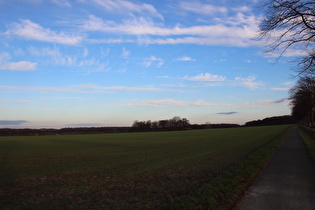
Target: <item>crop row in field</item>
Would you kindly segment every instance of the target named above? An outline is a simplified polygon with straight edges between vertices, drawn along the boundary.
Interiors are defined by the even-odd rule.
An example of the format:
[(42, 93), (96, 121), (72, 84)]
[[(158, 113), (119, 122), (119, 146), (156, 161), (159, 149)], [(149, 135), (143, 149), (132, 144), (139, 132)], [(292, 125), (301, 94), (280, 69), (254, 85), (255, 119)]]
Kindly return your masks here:
[(270, 126), (264, 127), (202, 130), (170, 132), (134, 133), (95, 135), (45, 136), (29, 137), (0, 137), (0, 208), (104, 208), (108, 209), (127, 208), (166, 208), (170, 201), (185, 196), (209, 182), (223, 171), (239, 162), (267, 143), (277, 139), (289, 126)]

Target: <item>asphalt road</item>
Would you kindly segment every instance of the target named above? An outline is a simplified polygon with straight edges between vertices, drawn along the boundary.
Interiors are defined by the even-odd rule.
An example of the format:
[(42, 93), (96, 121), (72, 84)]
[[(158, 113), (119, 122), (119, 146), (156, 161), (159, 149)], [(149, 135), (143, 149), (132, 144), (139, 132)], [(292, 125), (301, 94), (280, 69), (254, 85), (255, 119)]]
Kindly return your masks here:
[(253, 185), (249, 189), (237, 208), (241, 210), (283, 210), (295, 209), (300, 210), (315, 209), (315, 165), (310, 156), (305, 146), (297, 132), (295, 125), (291, 130), (290, 133), (280, 146), (264, 170), (257, 178)]

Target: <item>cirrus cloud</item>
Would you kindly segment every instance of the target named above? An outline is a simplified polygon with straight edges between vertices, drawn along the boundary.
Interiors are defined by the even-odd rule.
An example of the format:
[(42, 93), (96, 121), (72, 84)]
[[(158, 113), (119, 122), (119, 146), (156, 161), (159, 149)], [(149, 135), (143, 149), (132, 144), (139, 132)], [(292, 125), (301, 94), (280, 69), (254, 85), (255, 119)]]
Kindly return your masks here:
[(198, 106), (228, 106), (231, 104), (221, 104), (213, 103), (202, 100), (190, 101), (192, 102), (186, 101), (179, 101), (172, 99), (163, 99), (159, 100), (145, 100), (140, 103), (119, 104), (117, 105), (121, 106), (137, 106), (156, 107), (163, 107), (167, 106), (172, 107), (179, 107)]
[(10, 54), (6, 53), (1, 53), (0, 56), (0, 70), (4, 70), (19, 71), (31, 71), (36, 69), (37, 63), (29, 62), (27, 61), (11, 62), (11, 58)]
[(108, 11), (111, 11), (117, 13), (117, 12), (127, 14), (137, 13), (140, 14), (153, 16), (157, 17), (161, 19), (164, 19), (162, 15), (150, 4), (143, 3), (141, 4), (137, 4), (129, 1), (123, 0), (94, 0), (92, 1), (102, 7)]
[(19, 125), (29, 122), (25, 120), (0, 120), (0, 126), (6, 126), (10, 125), (11, 126)]
[(196, 59), (192, 59), (191, 57), (187, 56), (181, 56), (183, 57), (179, 57), (174, 60), (181, 61), (196, 61)]
[(264, 83), (262, 82), (256, 81), (256, 76), (251, 75), (251, 76), (245, 78), (241, 77), (237, 77), (235, 78), (236, 84), (236, 86), (242, 86), (255, 89), (256, 88), (261, 87), (259, 86), (264, 86)]
[[(89, 19), (80, 23), (83, 30), (88, 31), (97, 31), (105, 33), (132, 35), (137, 37), (139, 42), (144, 42), (147, 44), (185, 44), (214, 45), (236, 46), (245, 47), (245, 46), (258, 45), (258, 42), (253, 41), (253, 38), (257, 36), (258, 24), (258, 20), (254, 16), (239, 18), (233, 22), (226, 22), (222, 21), (216, 24), (210, 25), (204, 25), (184, 26), (178, 25), (171, 27), (164, 26), (164, 24), (155, 22), (150, 18), (138, 17), (122, 21), (122, 23), (103, 19), (90, 14)], [(99, 40), (99, 42), (108, 42), (113, 40)], [(121, 38), (118, 42), (124, 42)], [(130, 38), (125, 41), (130, 42)], [(93, 40), (93, 42), (97, 42), (97, 40)]]
[(213, 15), (219, 13), (223, 13), (224, 15), (227, 11), (227, 8), (223, 7), (216, 6), (209, 4), (204, 4), (197, 1), (182, 1), (181, 3), (180, 1), (179, 7), (184, 10), (189, 12), (198, 14), (203, 15), (208, 15), (206, 16)]
[(201, 73), (195, 76), (191, 77), (189, 77), (187, 76), (182, 79), (188, 80), (195, 81), (225, 81), (226, 77), (217, 75), (213, 75), (209, 73)]
[(15, 35), (26, 39), (35, 40), (39, 41), (56, 43), (70, 45), (76, 45), (82, 42), (83, 39), (84, 38), (78, 35), (72, 35), (62, 32), (56, 32), (52, 30), (45, 28), (44, 28), (38, 24), (31, 21), (30, 20), (20, 19), (20, 22), (16, 22), (9, 25), (9, 30), (4, 33), (7, 35)]
[(155, 56), (150, 56), (149, 58), (145, 58), (144, 63), (143, 61), (142, 65), (147, 68), (151, 66), (152, 64), (156, 64), (157, 69), (158, 68), (161, 67), (164, 63), (163, 59), (159, 58)]
[(223, 115), (230, 115), (237, 114), (240, 112), (236, 112), (232, 111), (234, 112), (221, 112), (216, 114)]

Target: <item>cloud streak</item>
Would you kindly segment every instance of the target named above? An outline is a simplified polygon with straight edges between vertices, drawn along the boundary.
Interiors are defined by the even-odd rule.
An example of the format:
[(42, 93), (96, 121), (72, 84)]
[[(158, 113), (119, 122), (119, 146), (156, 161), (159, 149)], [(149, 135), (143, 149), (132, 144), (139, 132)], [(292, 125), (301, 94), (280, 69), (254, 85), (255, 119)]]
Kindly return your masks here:
[(23, 124), (29, 122), (25, 120), (0, 120), (0, 126), (6, 126), (10, 125), (11, 126), (15, 126)]
[(238, 107), (252, 108), (263, 107), (270, 107), (276, 105), (290, 105), (288, 104), (289, 100), (286, 98), (282, 98), (284, 99), (274, 100), (269, 100), (271, 99), (264, 100), (260, 100), (253, 102), (245, 102), (239, 105), (236, 106)]
[(0, 53), (0, 70), (20, 71), (32, 71), (36, 69), (37, 65), (37, 63), (29, 62), (27, 61), (11, 62), (11, 58), (10, 54), (6, 53)]
[(209, 16), (209, 15), (211, 16), (219, 13), (223, 13), (224, 14), (228, 12), (227, 8), (223, 7), (214, 6), (209, 4), (204, 4), (197, 1), (182, 1), (181, 3), (180, 1), (179, 7), (184, 10), (192, 13)]
[(71, 4), (66, 0), (51, 0), (53, 3), (63, 7), (71, 7)]
[(192, 59), (191, 57), (187, 56), (181, 56), (183, 57), (179, 57), (174, 60), (181, 61), (196, 61), (196, 59)]
[(115, 13), (128, 14), (137, 13), (142, 15), (146, 15), (161, 18), (159, 19), (164, 19), (162, 15), (150, 4), (143, 3), (139, 3), (139, 4), (124, 0), (92, 0), (93, 2), (107, 10)]
[(242, 77), (236, 77), (235, 80), (236, 81), (235, 85), (238, 86), (242, 86), (250, 88), (255, 89), (261, 86), (264, 86), (264, 83), (262, 82), (256, 82), (256, 76), (252, 76), (254, 75), (244, 78)]
[(163, 59), (159, 58), (155, 56), (152, 56), (148, 58), (145, 58), (144, 62), (141, 64), (146, 68), (147, 68), (154, 64), (155, 64), (157, 68), (161, 67), (164, 63)]
[(38, 24), (26, 19), (20, 19), (20, 22), (16, 22), (9, 25), (9, 30), (4, 33), (7, 35), (15, 35), (25, 39), (35, 40), (45, 42), (57, 43), (61, 44), (70, 45), (77, 45), (83, 41), (83, 37), (82, 37), (78, 35), (72, 35), (62, 32), (56, 32), (52, 30), (43, 27)]
[[(190, 27), (181, 26), (167, 27), (161, 24), (157, 24), (151, 19), (142, 17), (126, 20), (121, 23), (105, 20), (94, 15), (90, 15), (88, 20), (84, 21), (81, 28), (87, 31), (97, 31), (105, 33), (133, 35), (136, 36), (145, 36), (140, 38), (140, 40), (144, 38), (144, 41), (148, 44), (185, 44), (190, 43), (204, 45), (217, 45), (240, 46), (258, 45), (252, 40), (256, 35), (258, 27), (258, 22), (254, 17), (249, 21), (245, 18), (239, 18), (239, 22), (235, 22), (226, 24), (205, 25), (189, 26)], [(148, 36), (153, 36), (158, 38), (152, 38)], [(119, 39), (123, 42), (125, 40)]]
[(115, 93), (123, 91), (142, 91), (161, 92), (165, 91), (167, 92), (171, 91), (172, 92), (181, 92), (179, 91), (170, 89), (160, 88), (153, 86), (132, 87), (128, 86), (102, 86), (91, 84), (79, 84), (81, 85), (76, 85), (65, 87), (38, 87), (16, 86), (3, 86), (5, 85), (0, 86), (0, 89), (13, 92), (19, 91), (17, 92), (48, 92), (69, 93)]
[(195, 76), (191, 77), (189, 77), (187, 76), (182, 79), (188, 80), (195, 81), (225, 81), (226, 77), (217, 75), (213, 75), (209, 73), (201, 73)]
[(240, 113), (238, 112), (220, 112), (222, 113), (218, 113), (216, 114), (223, 115), (232, 115)]
[(203, 101), (205, 100), (199, 100), (191, 102), (183, 101), (179, 101), (172, 99), (162, 99), (160, 100), (144, 100), (143, 102), (139, 103), (122, 104), (118, 104), (116, 105), (125, 106), (137, 106), (156, 107), (182, 107), (201, 106), (227, 106), (231, 104), (219, 104)]
[(100, 123), (83, 123), (81, 124), (68, 124), (64, 126), (77, 127), (99, 127), (104, 125)]

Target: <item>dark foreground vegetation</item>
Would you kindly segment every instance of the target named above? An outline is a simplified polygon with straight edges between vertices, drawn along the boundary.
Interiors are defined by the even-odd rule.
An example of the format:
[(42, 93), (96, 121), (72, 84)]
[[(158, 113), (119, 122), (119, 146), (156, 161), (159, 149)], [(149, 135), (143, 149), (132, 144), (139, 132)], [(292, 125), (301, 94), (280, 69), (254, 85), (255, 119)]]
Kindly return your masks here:
[[(81, 127), (73, 128), (51, 129), (16, 129), (4, 128), (0, 129), (0, 136), (27, 136), (50, 135), (63, 135), (86, 134), (95, 134), (116, 133), (139, 132), (171, 131), (191, 130), (202, 129), (230, 128), (242, 127), (241, 125), (228, 123), (214, 124), (209, 123), (203, 124), (190, 124), (188, 119), (184, 118), (176, 117), (167, 120), (151, 121), (152, 120), (144, 121), (135, 121), (131, 127)], [(293, 117), (285, 115), (287, 116), (279, 116), (266, 118), (262, 120), (258, 120), (247, 122), (242, 126), (255, 126), (278, 125), (293, 124), (294, 122)]]
[(0, 137), (0, 209), (227, 209), (233, 207), (242, 193), (259, 172), (261, 168), (284, 137), (290, 126), (264, 126), (260, 127), (251, 127), (165, 132), (150, 132), (122, 133), (118, 134), (31, 136)]
[(261, 126), (276, 125), (293, 124), (295, 123), (294, 119), (289, 115), (284, 115), (286, 116), (278, 116), (266, 118), (261, 120), (257, 120), (251, 121), (245, 123), (245, 126)]
[(315, 130), (305, 127), (299, 127), (299, 133), (302, 138), (304, 142), (307, 147), (307, 148), (312, 156), (312, 157), (315, 162)]

